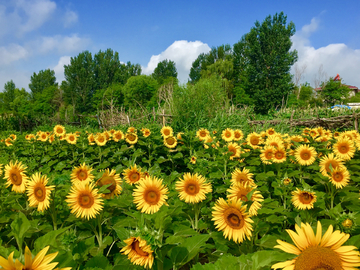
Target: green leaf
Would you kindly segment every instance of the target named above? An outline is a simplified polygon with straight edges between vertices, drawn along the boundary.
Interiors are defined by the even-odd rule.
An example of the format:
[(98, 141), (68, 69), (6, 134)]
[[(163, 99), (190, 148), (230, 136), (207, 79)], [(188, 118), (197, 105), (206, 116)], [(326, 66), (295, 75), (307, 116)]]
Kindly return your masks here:
[(67, 165), (63, 162), (59, 162), (55, 167), (54, 169), (57, 171), (62, 171), (66, 166)]
[(17, 240), (19, 245), (22, 245), (25, 233), (30, 229), (31, 225), (29, 221), (25, 215), (21, 212), (20, 211), (18, 215), (11, 224), (12, 233)]
[(105, 269), (109, 266), (109, 262), (107, 258), (101, 255), (102, 256), (97, 256), (92, 258), (85, 264), (85, 268), (87, 267), (91, 267), (95, 268), (96, 267), (101, 269)]
[(48, 233), (36, 239), (34, 243), (34, 246), (37, 251), (39, 251), (44, 248), (44, 247), (49, 245), (54, 247), (58, 247), (57, 242), (57, 237), (69, 229), (72, 226), (69, 226), (55, 231), (51, 231)]

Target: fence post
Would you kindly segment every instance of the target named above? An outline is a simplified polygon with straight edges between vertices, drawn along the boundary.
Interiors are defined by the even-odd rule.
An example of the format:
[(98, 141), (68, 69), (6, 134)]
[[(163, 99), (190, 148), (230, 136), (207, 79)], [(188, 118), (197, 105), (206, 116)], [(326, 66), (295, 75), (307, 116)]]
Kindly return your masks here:
[(166, 122), (165, 114), (165, 110), (163, 108), (163, 126), (165, 126)]

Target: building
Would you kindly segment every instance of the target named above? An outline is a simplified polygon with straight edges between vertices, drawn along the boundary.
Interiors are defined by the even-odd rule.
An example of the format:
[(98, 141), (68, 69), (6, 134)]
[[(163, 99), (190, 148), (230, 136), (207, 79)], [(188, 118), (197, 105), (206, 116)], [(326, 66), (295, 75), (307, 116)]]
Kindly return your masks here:
[[(348, 87), (350, 91), (349, 92), (349, 97), (355, 96), (355, 94), (359, 93), (360, 89), (358, 87), (349, 85), (343, 84), (344, 86)], [(320, 87), (314, 89), (317, 95), (322, 91), (322, 88)], [(334, 79), (334, 81), (341, 81), (341, 79), (339, 75), (340, 74), (337, 74)]]

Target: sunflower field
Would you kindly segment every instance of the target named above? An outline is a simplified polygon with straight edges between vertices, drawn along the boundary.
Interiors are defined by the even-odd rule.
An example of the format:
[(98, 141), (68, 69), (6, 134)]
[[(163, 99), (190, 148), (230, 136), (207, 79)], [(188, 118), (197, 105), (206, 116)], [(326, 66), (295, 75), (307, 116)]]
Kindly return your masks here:
[(320, 128), (306, 128), (295, 134), (280, 133), (272, 128), (259, 132), (244, 133), (238, 129), (211, 130), (201, 129), (196, 131), (174, 132), (171, 127), (112, 130), (93, 133), (85, 130), (69, 132), (59, 124), (52, 129), (24, 135), (8, 134), (1, 139), (0, 148), (0, 269), (12, 270), (27, 269), (89, 270), (156, 269), (231, 270), (292, 269), (360, 269), (360, 192), (360, 134), (354, 130), (338, 132)]

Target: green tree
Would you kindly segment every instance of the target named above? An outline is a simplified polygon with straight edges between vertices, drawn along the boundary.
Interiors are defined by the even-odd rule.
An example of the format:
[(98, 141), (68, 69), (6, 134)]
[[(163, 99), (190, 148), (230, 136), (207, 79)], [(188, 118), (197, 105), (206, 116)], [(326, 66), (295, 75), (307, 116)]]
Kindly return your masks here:
[(2, 111), (4, 112), (12, 110), (11, 109), (11, 103), (14, 101), (15, 97), (15, 91), (16, 87), (14, 82), (12, 81), (14, 80), (9, 80), (11, 81), (6, 82), (4, 86), (4, 89), (1, 96)]
[(140, 65), (138, 64), (132, 64), (129, 60), (126, 64), (122, 64), (120, 67), (120, 71), (116, 74), (115, 82), (119, 82), (120, 84), (125, 85), (128, 79), (133, 76), (137, 76), (141, 75), (142, 70)]
[(159, 62), (152, 75), (153, 77), (158, 83), (160, 85), (164, 84), (169, 79), (177, 79), (178, 74), (177, 71), (176, 66), (174, 61), (168, 60), (167, 59), (160, 62)]
[(333, 105), (337, 103), (342, 103), (349, 95), (349, 88), (341, 83), (341, 80), (334, 81), (334, 78), (330, 78), (327, 82), (322, 82), (321, 87), (322, 88), (321, 95), (323, 101), (329, 105)]
[(34, 99), (35, 99), (37, 94), (42, 93), (45, 88), (52, 86), (57, 86), (58, 84), (56, 81), (55, 73), (54, 70), (46, 69), (47, 70), (42, 70), (37, 73), (36, 75), (35, 71), (31, 77), (29, 87), (31, 91), (32, 97)]
[(282, 12), (271, 17), (269, 15), (261, 24), (256, 20), (255, 26), (242, 38), (237, 46), (236, 53), (237, 62), (234, 66), (237, 73), (236, 85), (252, 98), (255, 106), (255, 112), (259, 113), (266, 114), (270, 108), (275, 108), (280, 106), (287, 98), (293, 89), (293, 85), (291, 81), (290, 69), (297, 59), (297, 50), (290, 51), (292, 44), (291, 38), (295, 33), (295, 26), (293, 22), (286, 23), (287, 17)]
[(53, 116), (58, 110), (60, 106), (55, 97), (56, 97), (58, 91), (62, 91), (56, 86), (47, 86), (41, 93), (37, 94), (37, 97), (33, 105), (33, 112), (48, 116)]
[(156, 105), (156, 92), (158, 88), (158, 84), (156, 80), (151, 76), (143, 75), (138, 76), (134, 76), (129, 78), (127, 82), (123, 87), (124, 101), (125, 106), (130, 107), (135, 107), (139, 106), (150, 107)]

